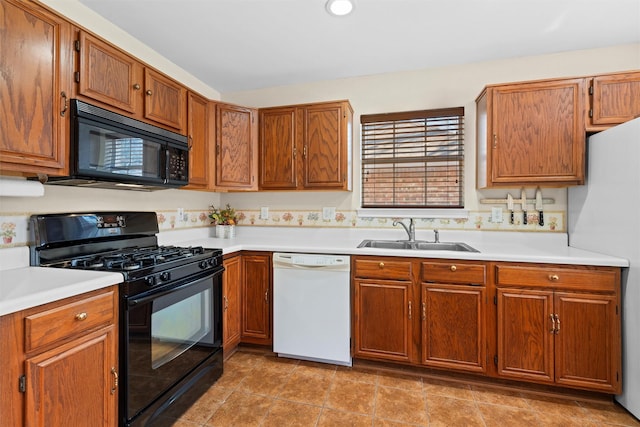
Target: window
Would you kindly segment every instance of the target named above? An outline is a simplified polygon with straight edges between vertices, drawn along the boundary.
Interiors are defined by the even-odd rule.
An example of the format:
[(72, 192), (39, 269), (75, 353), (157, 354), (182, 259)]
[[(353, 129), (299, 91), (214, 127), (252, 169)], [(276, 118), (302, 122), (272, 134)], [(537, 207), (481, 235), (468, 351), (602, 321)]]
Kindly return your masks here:
[(463, 195), (464, 134), (464, 107), (456, 108), (367, 115), (361, 115), (362, 135), (361, 141), (362, 185), (362, 208), (462, 208), (464, 204)]

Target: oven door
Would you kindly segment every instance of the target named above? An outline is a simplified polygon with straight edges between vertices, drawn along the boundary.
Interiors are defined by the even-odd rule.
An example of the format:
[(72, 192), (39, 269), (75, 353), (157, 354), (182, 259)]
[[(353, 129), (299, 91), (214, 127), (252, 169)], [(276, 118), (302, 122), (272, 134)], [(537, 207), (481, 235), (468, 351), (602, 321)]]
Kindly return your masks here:
[(139, 298), (131, 297), (124, 302), (125, 307), (123, 329), (125, 335), (121, 341), (123, 361), (126, 366), (124, 382), (124, 405), (126, 409), (125, 419), (132, 419), (166, 393), (214, 353), (221, 349), (222, 335), (221, 296), (221, 271), (200, 277), (151, 293)]

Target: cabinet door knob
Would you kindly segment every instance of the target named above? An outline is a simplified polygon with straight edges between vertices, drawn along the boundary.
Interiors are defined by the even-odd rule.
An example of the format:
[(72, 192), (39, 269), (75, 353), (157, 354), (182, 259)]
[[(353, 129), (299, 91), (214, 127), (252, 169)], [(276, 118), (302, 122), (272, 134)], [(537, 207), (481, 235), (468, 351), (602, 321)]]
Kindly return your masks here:
[(114, 378), (114, 385), (112, 389), (111, 387), (110, 393), (113, 394), (114, 394), (118, 386), (118, 375), (116, 370), (115, 367), (111, 367), (111, 372)]
[(76, 313), (75, 318), (76, 320), (81, 321), (85, 320), (87, 317), (88, 316), (86, 312), (82, 312), (77, 314)]
[(140, 90), (141, 88), (140, 84), (137, 83), (133, 85), (133, 89), (136, 90)]
[(379, 264), (379, 268), (384, 268), (385, 265), (384, 262), (380, 262)]
[(457, 268), (456, 265), (451, 265), (450, 268), (451, 271), (454, 272), (458, 269)]
[(150, 96), (152, 95), (152, 91), (151, 90), (147, 90), (146, 93), (149, 97)]
[(549, 275), (548, 279), (551, 281), (557, 281), (559, 280), (559, 276), (554, 274), (553, 275)]

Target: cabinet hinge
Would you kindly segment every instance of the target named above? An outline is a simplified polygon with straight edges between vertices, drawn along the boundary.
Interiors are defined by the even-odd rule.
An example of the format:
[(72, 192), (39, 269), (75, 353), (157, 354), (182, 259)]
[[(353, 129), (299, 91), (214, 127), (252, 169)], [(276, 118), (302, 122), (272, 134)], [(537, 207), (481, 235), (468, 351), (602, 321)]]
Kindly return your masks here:
[(498, 366), (498, 357), (496, 354), (494, 357), (494, 365), (497, 366)]
[(19, 390), (21, 393), (25, 393), (26, 391), (26, 379), (25, 375), (21, 375), (19, 378)]
[(589, 95), (593, 95), (594, 93), (594, 89), (592, 84), (589, 88)]
[(80, 46), (81, 48), (80, 42), (79, 40), (75, 40), (74, 43), (74, 47), (77, 52), (80, 52)]
[(76, 83), (79, 83), (80, 81), (80, 72), (74, 72), (74, 79)]
[(494, 305), (497, 305), (497, 295), (495, 295), (493, 299)]
[(592, 118), (593, 116), (593, 109), (589, 109), (589, 117)]

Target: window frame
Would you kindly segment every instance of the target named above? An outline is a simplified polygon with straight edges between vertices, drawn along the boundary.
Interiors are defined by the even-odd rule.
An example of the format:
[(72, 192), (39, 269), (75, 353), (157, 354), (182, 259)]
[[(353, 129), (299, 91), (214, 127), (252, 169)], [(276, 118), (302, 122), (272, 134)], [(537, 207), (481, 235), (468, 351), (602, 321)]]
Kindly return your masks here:
[[(464, 179), (465, 111), (464, 107), (447, 108), (361, 115), (360, 120), (361, 127), (360, 154), (360, 208), (357, 216), (384, 216), (407, 213), (415, 217), (446, 217), (453, 218), (466, 217), (468, 211), (464, 210), (465, 184)], [(394, 153), (388, 156), (384, 154), (377, 157), (380, 163), (390, 165), (393, 175), (387, 175), (387, 185), (391, 184), (394, 189), (399, 187), (398, 182), (402, 180), (402, 172), (416, 173), (416, 169), (410, 166), (410, 160), (417, 160), (424, 172), (424, 182), (417, 193), (424, 192), (424, 204), (398, 203), (394, 192), (394, 199), (392, 204), (365, 203), (365, 172), (376, 164), (376, 153), (367, 157), (366, 150), (371, 154), (375, 148), (375, 135), (368, 139), (365, 133), (372, 124), (392, 127), (387, 136), (383, 132), (381, 146)], [(441, 168), (455, 177), (457, 186), (456, 197), (451, 204), (427, 203), (429, 185), (427, 168), (435, 166), (436, 169)], [(448, 138), (444, 140), (426, 135), (427, 130), (441, 118), (445, 121), (447, 117), (457, 117), (458, 123), (450, 128), (455, 134), (453, 139)], [(423, 137), (408, 136), (408, 145), (402, 148), (402, 141), (397, 141), (397, 129), (403, 129), (403, 125), (410, 131), (414, 129), (418, 130), (422, 127), (425, 133)], [(445, 160), (454, 162), (454, 166), (449, 171), (447, 166), (438, 167), (436, 162)], [(424, 155), (415, 156), (417, 146), (419, 150), (422, 143), (424, 148)], [(452, 155), (434, 154), (443, 148), (445, 152), (451, 151)], [(404, 149), (415, 150), (409, 154), (396, 155)], [(434, 181), (435, 185), (430, 188), (446, 188), (446, 183), (441, 185)], [(367, 149), (367, 140), (372, 145)], [(424, 119), (424, 126), (418, 123)], [(411, 122), (417, 120), (415, 127)], [(429, 155), (429, 149), (434, 150)]]

